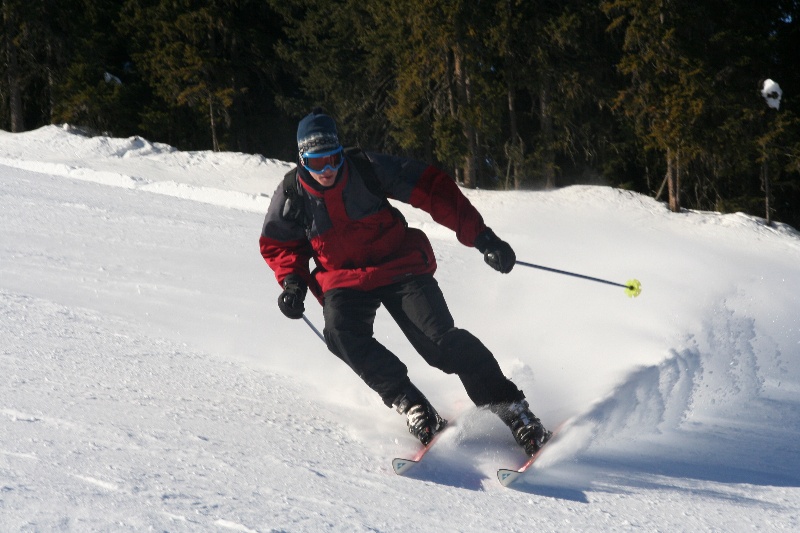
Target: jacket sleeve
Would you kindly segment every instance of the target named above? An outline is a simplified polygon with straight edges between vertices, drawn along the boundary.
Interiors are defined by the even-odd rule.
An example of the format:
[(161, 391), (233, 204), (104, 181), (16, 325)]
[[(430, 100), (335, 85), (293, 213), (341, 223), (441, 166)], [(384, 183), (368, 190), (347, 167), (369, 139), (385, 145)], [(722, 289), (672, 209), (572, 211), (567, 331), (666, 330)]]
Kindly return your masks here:
[(312, 256), (312, 250), (303, 227), (299, 222), (285, 220), (281, 215), (285, 199), (282, 182), (273, 195), (264, 222), (259, 240), (261, 255), (274, 273), (277, 281), (282, 286), (283, 280), (290, 274), (300, 275), (311, 287), (313, 283), (309, 268), (309, 263)]
[(454, 231), (459, 241), (466, 246), (473, 246), (477, 236), (487, 228), (480, 214), (464, 195), (453, 178), (435, 166), (403, 158), (371, 153), (367, 155), (373, 163), (379, 180), (384, 188), (391, 197), (428, 212), (436, 222)]
[(464, 245), (473, 246), (477, 236), (487, 228), (481, 215), (463, 194), (453, 178), (441, 170), (433, 166), (428, 166), (423, 173), (412, 191), (410, 202), (412, 206), (420, 208), (430, 213), (435, 221), (455, 231), (458, 239)]

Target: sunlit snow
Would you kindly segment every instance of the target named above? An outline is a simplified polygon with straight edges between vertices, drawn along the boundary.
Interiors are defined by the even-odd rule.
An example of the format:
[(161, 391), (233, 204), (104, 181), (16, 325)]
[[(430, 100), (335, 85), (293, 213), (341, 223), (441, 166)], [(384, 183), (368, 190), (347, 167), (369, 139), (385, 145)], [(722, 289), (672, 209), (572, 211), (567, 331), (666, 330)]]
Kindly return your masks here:
[[(471, 406), (458, 380), (425, 365), (384, 311), (379, 312), (375, 335), (407, 363), (413, 380), (452, 423), (411, 479), (393, 475), (390, 460), (417, 450), (401, 416), (389, 409), (334, 356), (303, 321), (288, 321), (277, 308), (278, 284), (259, 254), (257, 242), (266, 206), (290, 164), (237, 153), (184, 152), (139, 138), (88, 137), (69, 127), (52, 126), (21, 134), (0, 134), (0, 531), (467, 531), (797, 531), (800, 501), (800, 233), (744, 214), (674, 213), (649, 197), (605, 187), (571, 187), (550, 192), (465, 192), (497, 234), (512, 244), (520, 260), (623, 283), (634, 277), (642, 282), (642, 296), (629, 299), (621, 288), (520, 266), (508, 275), (498, 274), (425, 213), (402, 205), (409, 222), (430, 235), (439, 260), (438, 278), (458, 325), (475, 333), (496, 355), (504, 371), (525, 390), (535, 413), (551, 428), (560, 427), (559, 438), (512, 490), (500, 487), (495, 470), (519, 466), (526, 459), (497, 417)], [(307, 318), (322, 328), (321, 307), (309, 300)]]

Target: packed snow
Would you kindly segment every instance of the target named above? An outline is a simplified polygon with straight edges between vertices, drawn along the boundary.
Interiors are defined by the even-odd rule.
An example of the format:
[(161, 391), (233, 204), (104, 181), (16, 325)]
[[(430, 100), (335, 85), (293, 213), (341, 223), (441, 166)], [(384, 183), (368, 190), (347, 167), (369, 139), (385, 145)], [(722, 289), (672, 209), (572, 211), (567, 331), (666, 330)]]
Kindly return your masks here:
[[(521, 266), (502, 276), (425, 213), (400, 205), (409, 222), (430, 235), (440, 264), (437, 276), (458, 325), (475, 333), (493, 351), (505, 372), (526, 392), (534, 411), (559, 437), (509, 490), (500, 486), (495, 470), (520, 466), (526, 459), (498, 418), (471, 405), (457, 379), (425, 365), (384, 311), (379, 312), (375, 335), (407, 363), (413, 380), (452, 423), (410, 478), (394, 475), (391, 458), (412, 456), (418, 449), (401, 416), (389, 409), (338, 360), (303, 321), (286, 319), (277, 308), (278, 286), (256, 246), (265, 210), (290, 163), (237, 153), (185, 152), (140, 138), (91, 137), (69, 126), (51, 126), (20, 134), (0, 134), (0, 531), (384, 531), (797, 531), (800, 524), (800, 235), (793, 228), (744, 215), (686, 211), (676, 215), (651, 198), (613, 188), (576, 186), (548, 192), (464, 191), (496, 233), (513, 246), (520, 260), (621, 283), (637, 277), (643, 294), (629, 299), (622, 288)], [(306, 316), (321, 329), (321, 308), (310, 298)]]

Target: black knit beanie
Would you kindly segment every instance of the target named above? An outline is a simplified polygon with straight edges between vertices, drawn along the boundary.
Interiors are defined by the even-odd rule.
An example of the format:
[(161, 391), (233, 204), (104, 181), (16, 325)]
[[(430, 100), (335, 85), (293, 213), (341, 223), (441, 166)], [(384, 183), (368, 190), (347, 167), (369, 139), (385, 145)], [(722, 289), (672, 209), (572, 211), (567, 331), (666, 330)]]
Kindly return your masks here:
[(304, 153), (319, 153), (334, 150), (340, 146), (337, 129), (334, 120), (323, 111), (322, 108), (315, 108), (299, 122), (297, 132), (297, 139), (298, 151), (301, 158)]

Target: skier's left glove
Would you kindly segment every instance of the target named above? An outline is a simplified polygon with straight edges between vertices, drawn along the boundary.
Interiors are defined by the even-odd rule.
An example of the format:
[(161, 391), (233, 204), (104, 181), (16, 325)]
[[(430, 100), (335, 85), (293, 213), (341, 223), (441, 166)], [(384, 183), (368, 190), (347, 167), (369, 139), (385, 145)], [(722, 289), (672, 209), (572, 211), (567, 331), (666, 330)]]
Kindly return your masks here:
[(488, 228), (479, 234), (475, 240), (474, 245), (480, 252), (484, 254), (484, 259), (487, 264), (496, 270), (502, 273), (509, 273), (512, 269), (516, 262), (516, 256), (509, 244), (497, 237), (491, 229)]
[(287, 317), (291, 319), (298, 319), (302, 318), (305, 310), (304, 305), (304, 300), (307, 290), (307, 285), (301, 277), (295, 274), (289, 274), (283, 281), (284, 290), (280, 295), (278, 299), (278, 305), (282, 313)]

